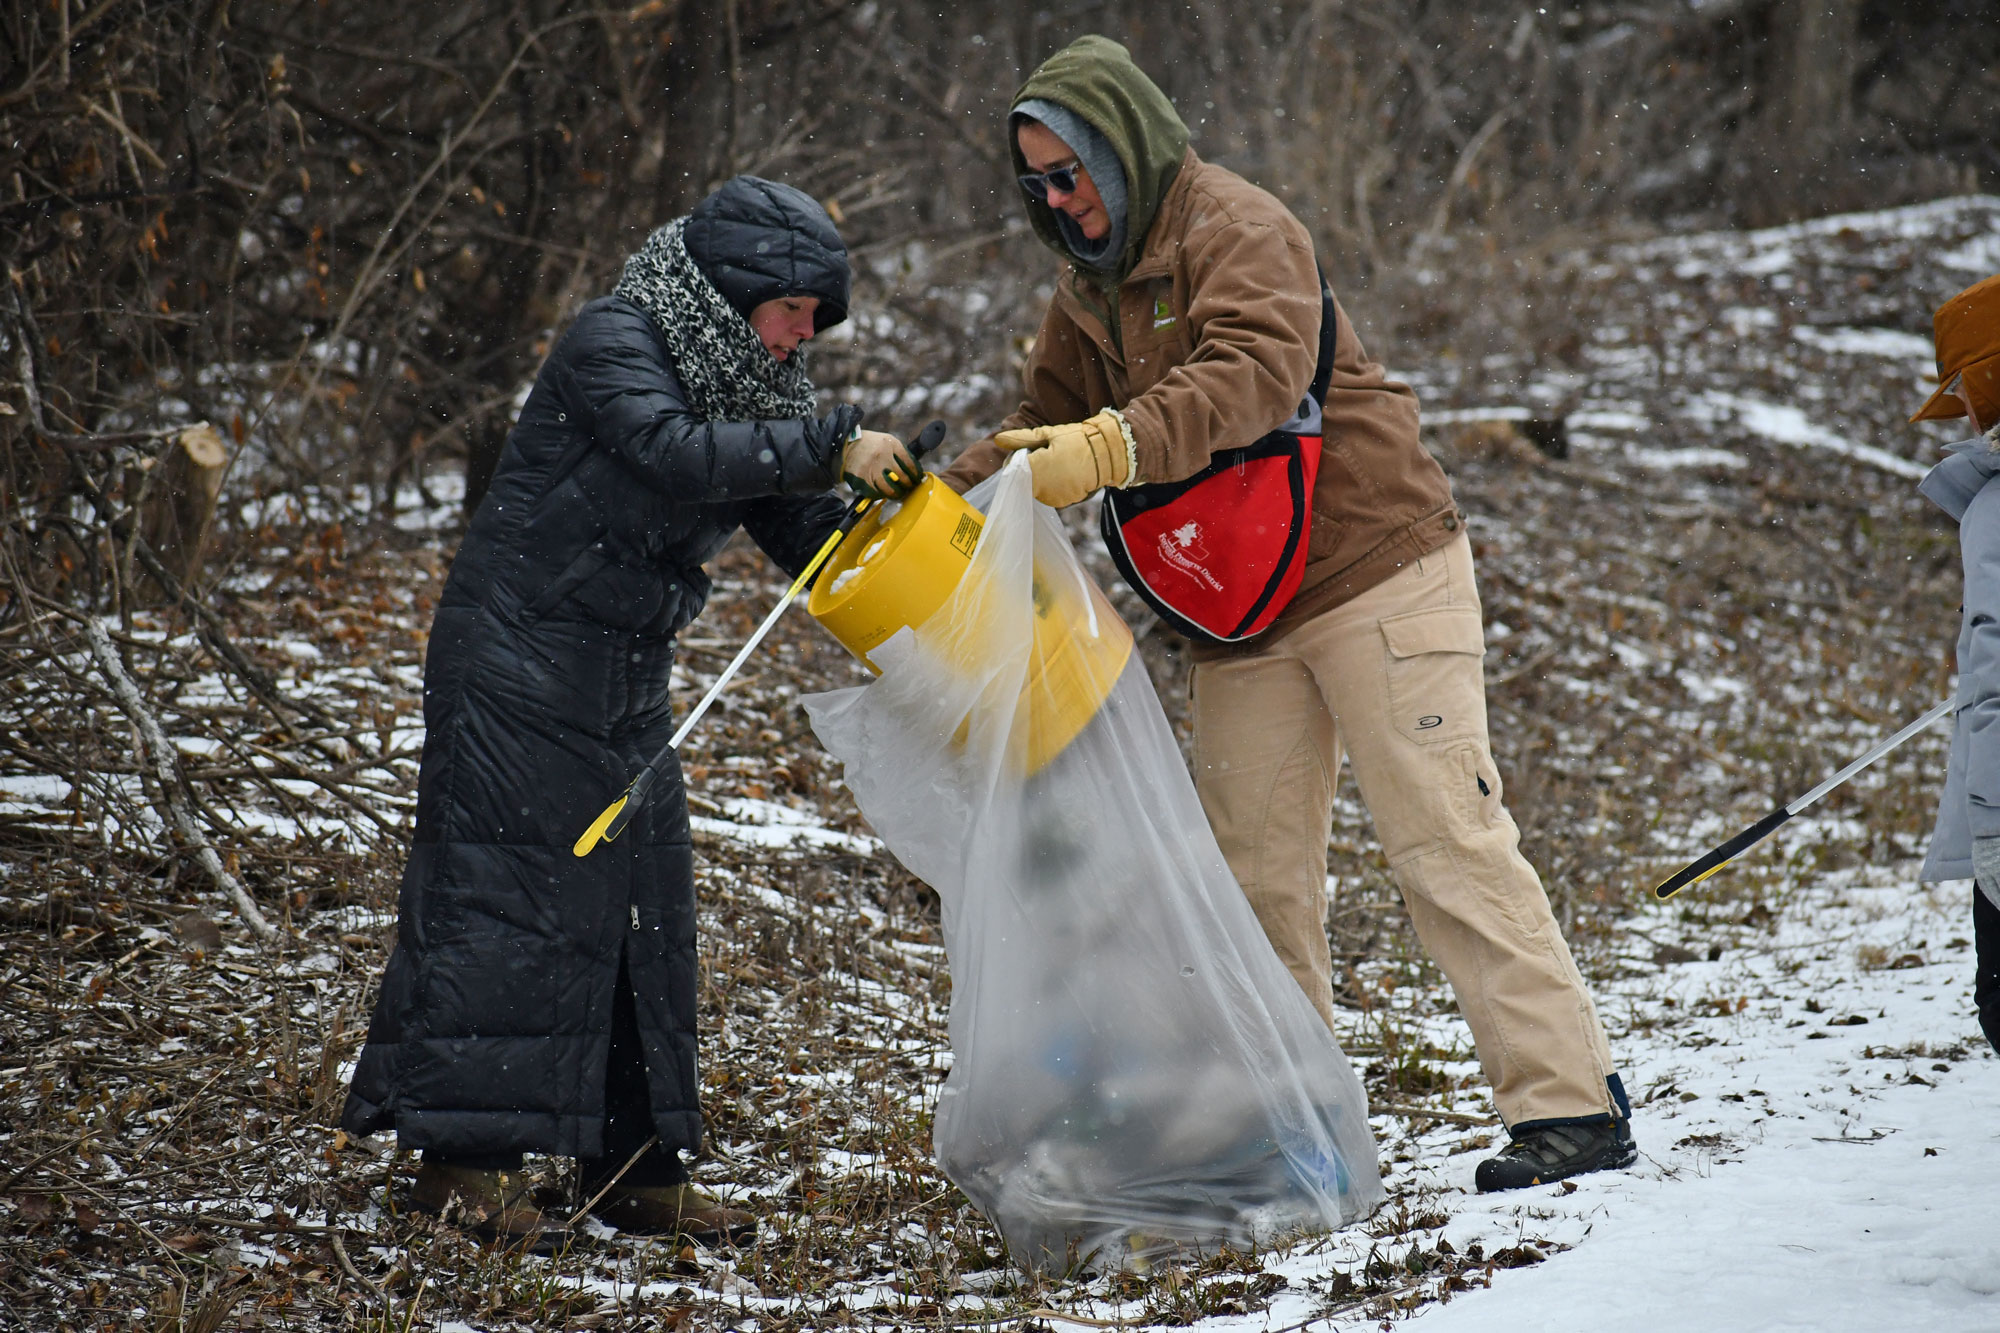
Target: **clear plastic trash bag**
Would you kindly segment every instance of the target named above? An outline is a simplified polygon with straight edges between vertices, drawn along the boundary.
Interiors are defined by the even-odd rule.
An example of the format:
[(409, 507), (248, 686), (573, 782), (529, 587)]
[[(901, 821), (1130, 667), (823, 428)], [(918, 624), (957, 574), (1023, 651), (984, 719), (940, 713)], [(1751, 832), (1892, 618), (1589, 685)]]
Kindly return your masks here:
[(953, 988), (949, 1027), (954, 1059), (936, 1111), (934, 1145), (941, 1169), (1001, 1231), (1018, 1263), (1039, 1270), (1140, 1267), (1176, 1249), (1256, 1246), (1354, 1221), (1383, 1198), (1363, 1089), (1335, 1041), (1272, 949), (1220, 853), (1139, 654), (1132, 651), (1091, 720), (1054, 758), (1034, 754), (1026, 739), (1048, 671), (1050, 598), (1070, 597), (1074, 633), (1130, 636), (1077, 559), (1054, 512), (1034, 502), (1026, 462), (1020, 458), (968, 496), (988, 517), (969, 571), (937, 615), (870, 653), (883, 672), (872, 684), (805, 698), (813, 725), (875, 831), (904, 865), (939, 892)]

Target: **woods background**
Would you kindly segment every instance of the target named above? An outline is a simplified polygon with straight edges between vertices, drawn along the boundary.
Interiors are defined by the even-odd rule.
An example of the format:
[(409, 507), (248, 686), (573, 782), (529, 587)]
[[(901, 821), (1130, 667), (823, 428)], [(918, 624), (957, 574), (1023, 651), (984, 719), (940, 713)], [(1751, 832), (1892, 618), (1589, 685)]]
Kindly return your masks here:
[[(910, 0), (647, 0), (631, 8), (564, 0), (453, 3), (34, 0), (0, 15), (0, 676), (0, 744), (27, 773), (72, 773), (67, 834), (0, 810), (0, 834), (95, 892), (135, 874), (236, 885), (226, 855), (266, 894), (289, 878), (274, 843), (245, 835), (235, 783), (268, 783), (269, 753), (194, 772), (172, 743), (106, 733), (101, 719), (168, 707), (163, 732), (197, 721), (230, 748), (251, 720), (294, 750), (286, 771), (357, 809), (350, 833), (396, 861), (402, 816), (373, 809), (352, 736), (387, 714), (351, 690), (346, 712), (279, 687), (290, 660), (260, 633), (389, 633), (388, 622), (321, 621), (320, 610), (355, 605), (356, 553), (397, 550), (443, 568), (453, 526), (395, 531), (397, 506), (475, 505), (548, 340), (653, 228), (738, 171), (786, 179), (827, 201), (857, 259), (854, 319), (813, 346), (815, 378), (890, 430), (947, 414), (961, 443), (1011, 405), (1022, 342), (1035, 329), (1056, 263), (1028, 234), (1005, 154), (1003, 114), (1024, 73), (1081, 32), (1116, 34), (1175, 98), (1202, 152), (1278, 192), (1315, 232), (1323, 261), (1374, 354), (1423, 382), (1427, 409), (1523, 398), (1535, 376), (1578, 379), (1596, 333), (1628, 322), (1659, 366), (1658, 388), (1699, 373), (1662, 311), (1644, 316), (1577, 260), (1582, 247), (1971, 193), (2000, 175), (2000, 36), (1979, 0), (1692, 0), (1550, 4), (1288, 0), (1248, 7), (1120, 2), (926, 5)], [(1847, 318), (1927, 336), (1934, 290), (1856, 271)], [(120, 640), (147, 699), (125, 699), (79, 631), (105, 612), (128, 637), (141, 608), (176, 648), (151, 659)], [(1531, 850), (1561, 879), (1592, 797), (1550, 798)], [(169, 846), (86, 835), (88, 773), (121, 817), (170, 825)], [(238, 721), (178, 711), (212, 668), (240, 695)], [(1521, 765), (1517, 802), (1570, 778), (1534, 760)], [(312, 583), (312, 596), (274, 598), (273, 560)], [(375, 571), (406, 598), (408, 578)]]
[[(1753, 224), (1970, 191), (2000, 175), (2000, 37), (1978, 0), (1732, 0), (1549, 4), (1292, 0), (1256, 5), (647, 0), (633, 8), (556, 0), (344, 4), (33, 0), (0, 17), (0, 257), (6, 268), (0, 494), (9, 576), (56, 596), (105, 597), (110, 579), (73, 503), (81, 472), (125, 498), (132, 452), (195, 420), (226, 434), (232, 489), (344, 481), (387, 503), (397, 477), (466, 457), (476, 499), (548, 334), (610, 281), (642, 236), (736, 171), (787, 179), (830, 203), (861, 265), (856, 336), (820, 354), (818, 378), (834, 390), (1007, 371), (1008, 339), (1032, 331), (1034, 293), (1052, 267), (1023, 232), (1000, 129), (1012, 89), (1042, 57), (1085, 30), (1117, 34), (1177, 100), (1202, 152), (1276, 191), (1312, 226), (1336, 284), (1391, 364), (1408, 338), (1561, 340), (1531, 298), (1534, 259), (1580, 228)], [(980, 301), (925, 296), (923, 278), (948, 266), (958, 282), (999, 278)], [(19, 615), (20, 596), (0, 591), (0, 617)]]

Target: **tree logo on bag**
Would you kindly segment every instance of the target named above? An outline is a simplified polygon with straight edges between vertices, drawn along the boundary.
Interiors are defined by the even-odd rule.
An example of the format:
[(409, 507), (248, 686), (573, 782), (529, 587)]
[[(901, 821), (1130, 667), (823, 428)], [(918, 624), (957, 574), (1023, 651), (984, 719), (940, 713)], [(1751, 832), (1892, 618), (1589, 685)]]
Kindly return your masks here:
[(1164, 562), (1213, 591), (1222, 591), (1223, 585), (1203, 564), (1210, 554), (1202, 536), (1199, 520), (1190, 520), (1161, 535), (1158, 540), (1159, 556)]

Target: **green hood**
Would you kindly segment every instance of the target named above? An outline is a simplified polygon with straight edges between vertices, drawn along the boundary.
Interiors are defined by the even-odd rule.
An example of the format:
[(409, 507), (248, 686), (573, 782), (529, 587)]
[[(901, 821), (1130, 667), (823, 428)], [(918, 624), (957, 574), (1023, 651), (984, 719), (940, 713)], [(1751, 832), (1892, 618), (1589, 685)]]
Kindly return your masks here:
[[(1012, 106), (1034, 98), (1053, 102), (1074, 112), (1100, 131), (1112, 145), (1126, 174), (1128, 193), (1126, 250), (1116, 266), (1115, 277), (1120, 283), (1137, 263), (1153, 221), (1184, 160), (1189, 144), (1189, 132), (1162, 90), (1134, 64), (1126, 47), (1104, 36), (1082, 36), (1044, 62), (1017, 91)], [(1041, 240), (1067, 259), (1072, 258), (1048, 204), (1026, 198), (1030, 220)], [(1010, 115), (1008, 131), (1009, 149), (1017, 175), (1028, 170), (1014, 135)]]

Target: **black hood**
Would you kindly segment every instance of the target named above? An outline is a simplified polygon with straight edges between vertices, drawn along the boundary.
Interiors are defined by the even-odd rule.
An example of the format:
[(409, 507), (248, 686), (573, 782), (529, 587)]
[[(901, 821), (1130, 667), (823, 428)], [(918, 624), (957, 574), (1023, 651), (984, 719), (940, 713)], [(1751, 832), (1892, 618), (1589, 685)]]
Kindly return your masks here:
[(697, 205), (689, 215), (684, 238), (690, 257), (728, 302), (747, 318), (759, 303), (787, 296), (809, 295), (819, 299), (814, 328), (818, 332), (846, 320), (851, 276), (847, 251), (826, 211), (812, 197), (793, 187), (749, 175), (732, 178)]

